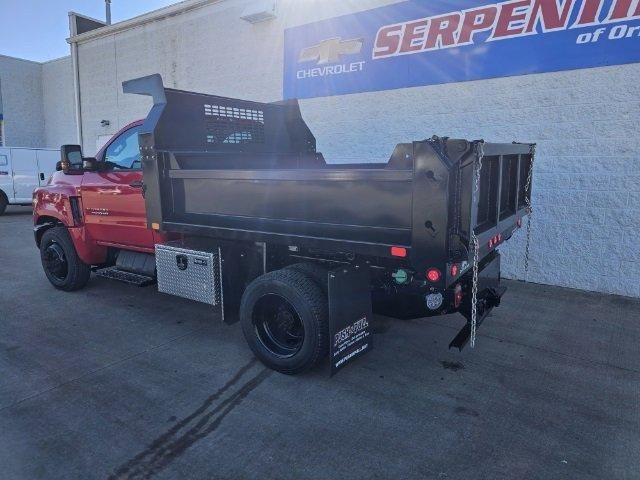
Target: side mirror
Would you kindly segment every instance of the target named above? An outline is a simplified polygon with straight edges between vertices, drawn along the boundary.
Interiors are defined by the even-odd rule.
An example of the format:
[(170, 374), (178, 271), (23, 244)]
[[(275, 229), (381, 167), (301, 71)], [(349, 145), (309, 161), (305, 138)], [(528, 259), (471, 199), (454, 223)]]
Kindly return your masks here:
[(88, 171), (92, 172), (98, 170), (98, 163), (96, 159), (94, 158), (84, 158), (83, 160), (82, 167), (84, 171)]
[[(83, 165), (82, 152), (80, 145), (63, 145), (61, 148), (61, 153), (60, 170), (67, 174), (71, 170), (77, 170), (81, 169)], [(56, 165), (56, 169), (59, 167)]]

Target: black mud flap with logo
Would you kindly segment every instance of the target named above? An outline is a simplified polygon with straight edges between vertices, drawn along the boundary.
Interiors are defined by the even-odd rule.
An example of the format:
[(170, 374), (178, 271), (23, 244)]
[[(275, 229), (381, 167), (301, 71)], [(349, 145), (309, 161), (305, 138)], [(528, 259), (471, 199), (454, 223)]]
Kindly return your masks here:
[(330, 272), (328, 286), (330, 343), (331, 377), (349, 363), (372, 349), (372, 309), (369, 270), (367, 266), (344, 266)]

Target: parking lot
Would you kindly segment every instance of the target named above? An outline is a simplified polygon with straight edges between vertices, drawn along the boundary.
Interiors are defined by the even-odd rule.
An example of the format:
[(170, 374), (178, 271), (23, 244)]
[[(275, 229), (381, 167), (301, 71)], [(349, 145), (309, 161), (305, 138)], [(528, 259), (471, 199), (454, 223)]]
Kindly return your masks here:
[(0, 220), (0, 379), (0, 477), (8, 479), (65, 478), (354, 479), (390, 478), (505, 479), (640, 479), (640, 300), (508, 281), (509, 292), (480, 331), (476, 350), (448, 351), (447, 344), (464, 322), (453, 316), (411, 321), (376, 318), (375, 350), (330, 379), (327, 365), (306, 376), (288, 377), (267, 370), (254, 360), (237, 325), (225, 326), (207, 306), (158, 294), (153, 286), (141, 289), (93, 277), (87, 289), (74, 293), (57, 292), (44, 277), (33, 240), (29, 208), (11, 207)]

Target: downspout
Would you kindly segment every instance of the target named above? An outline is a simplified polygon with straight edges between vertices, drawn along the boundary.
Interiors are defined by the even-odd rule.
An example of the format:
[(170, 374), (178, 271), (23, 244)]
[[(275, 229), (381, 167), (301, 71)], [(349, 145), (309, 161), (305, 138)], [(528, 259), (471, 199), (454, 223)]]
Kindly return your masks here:
[(82, 112), (81, 105), (80, 79), (79, 74), (79, 63), (78, 44), (72, 38), (77, 35), (75, 22), (73, 13), (69, 12), (69, 20), (70, 40), (73, 75), (75, 112), (76, 124), (77, 141), (79, 145), (83, 146)]

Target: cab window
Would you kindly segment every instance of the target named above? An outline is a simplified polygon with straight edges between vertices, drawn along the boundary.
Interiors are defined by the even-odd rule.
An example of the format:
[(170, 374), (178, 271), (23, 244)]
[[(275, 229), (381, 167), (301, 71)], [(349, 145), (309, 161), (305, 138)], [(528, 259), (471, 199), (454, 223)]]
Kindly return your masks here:
[(120, 135), (107, 147), (105, 155), (105, 161), (109, 161), (114, 169), (141, 169), (138, 135), (141, 126), (137, 126), (125, 131)]

